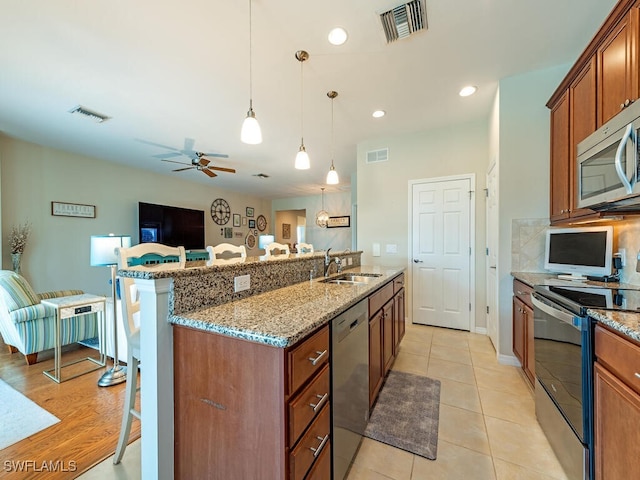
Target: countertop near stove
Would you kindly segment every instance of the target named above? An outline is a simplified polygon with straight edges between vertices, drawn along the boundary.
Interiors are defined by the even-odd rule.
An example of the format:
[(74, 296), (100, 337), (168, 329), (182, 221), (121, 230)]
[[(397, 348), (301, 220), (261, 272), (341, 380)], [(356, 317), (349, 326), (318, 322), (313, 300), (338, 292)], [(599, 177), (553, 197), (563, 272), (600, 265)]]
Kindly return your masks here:
[[(630, 338), (640, 342), (640, 313), (594, 309), (590, 309), (586, 312), (597, 321), (602, 323)], [(640, 290), (640, 286), (623, 283), (609, 282), (601, 282), (587, 281), (581, 282), (557, 279), (557, 275), (545, 273), (517, 272), (512, 272), (512, 276), (522, 282), (532, 287), (536, 285), (543, 285), (585, 287), (590, 286), (604, 288)]]

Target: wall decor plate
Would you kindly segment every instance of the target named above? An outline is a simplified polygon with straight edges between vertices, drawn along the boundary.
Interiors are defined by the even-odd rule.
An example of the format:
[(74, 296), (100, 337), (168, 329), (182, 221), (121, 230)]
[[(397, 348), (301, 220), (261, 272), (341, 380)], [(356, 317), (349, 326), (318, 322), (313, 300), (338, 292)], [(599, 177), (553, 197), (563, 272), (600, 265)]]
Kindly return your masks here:
[(211, 216), (214, 222), (219, 225), (225, 225), (229, 220), (231, 216), (231, 210), (228, 202), (221, 198), (217, 198), (212, 202), (211, 207)]
[(263, 215), (259, 215), (256, 220), (257, 227), (261, 232), (265, 230), (267, 225), (266, 219)]
[(245, 241), (245, 243), (247, 247), (251, 249), (255, 248), (256, 244), (256, 237), (251, 233), (250, 233), (246, 236)]

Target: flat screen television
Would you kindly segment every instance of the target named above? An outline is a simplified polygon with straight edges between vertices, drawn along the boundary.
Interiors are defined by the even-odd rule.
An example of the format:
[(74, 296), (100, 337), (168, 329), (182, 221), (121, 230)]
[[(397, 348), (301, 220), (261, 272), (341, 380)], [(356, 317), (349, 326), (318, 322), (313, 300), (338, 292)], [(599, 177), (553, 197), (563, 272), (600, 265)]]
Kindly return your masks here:
[(139, 227), (140, 243), (154, 242), (172, 246), (183, 246), (188, 250), (205, 248), (204, 211), (171, 206), (161, 205), (139, 202)]
[(609, 226), (598, 226), (596, 227), (566, 228), (552, 228), (547, 230), (546, 237), (545, 260), (544, 268), (550, 271), (560, 273), (559, 278), (580, 279), (586, 279), (585, 275), (603, 277), (612, 275), (613, 237), (613, 228)]

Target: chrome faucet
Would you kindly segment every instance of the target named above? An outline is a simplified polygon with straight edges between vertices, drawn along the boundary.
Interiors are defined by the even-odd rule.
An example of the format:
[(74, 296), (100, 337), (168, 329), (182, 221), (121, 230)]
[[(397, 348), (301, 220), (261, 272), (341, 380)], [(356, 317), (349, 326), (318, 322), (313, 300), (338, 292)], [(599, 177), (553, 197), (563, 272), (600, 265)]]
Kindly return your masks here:
[(329, 268), (331, 264), (331, 260), (329, 256), (329, 251), (330, 253), (331, 248), (328, 248), (325, 253), (324, 264), (324, 277), (327, 277), (328, 275)]

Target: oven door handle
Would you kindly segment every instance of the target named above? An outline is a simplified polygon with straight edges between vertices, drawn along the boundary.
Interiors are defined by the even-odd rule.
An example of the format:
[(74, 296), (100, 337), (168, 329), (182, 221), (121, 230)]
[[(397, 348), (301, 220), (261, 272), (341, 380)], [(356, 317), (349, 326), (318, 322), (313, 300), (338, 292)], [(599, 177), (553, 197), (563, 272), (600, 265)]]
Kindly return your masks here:
[(581, 330), (581, 326), (574, 323), (574, 318), (581, 318), (558, 308), (545, 302), (544, 298), (539, 295), (534, 291), (531, 295), (531, 300), (534, 307), (549, 315), (566, 323), (579, 330)]

